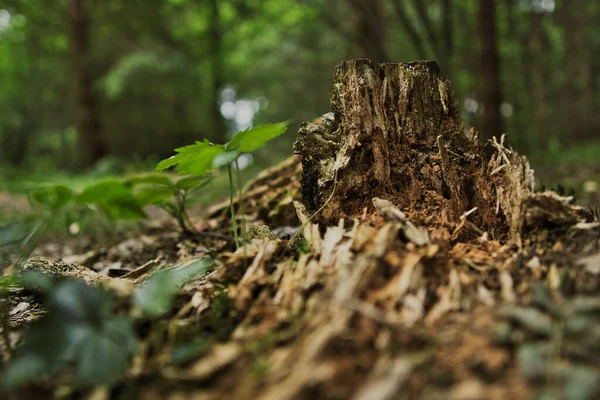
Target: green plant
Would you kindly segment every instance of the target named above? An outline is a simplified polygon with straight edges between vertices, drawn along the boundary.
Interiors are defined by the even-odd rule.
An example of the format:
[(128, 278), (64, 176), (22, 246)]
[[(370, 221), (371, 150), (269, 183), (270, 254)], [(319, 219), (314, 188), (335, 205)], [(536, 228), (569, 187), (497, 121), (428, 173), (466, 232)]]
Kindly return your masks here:
[(176, 219), (182, 230), (187, 234), (193, 234), (198, 233), (190, 219), (186, 209), (186, 202), (191, 191), (197, 189), (202, 188), (212, 180), (213, 176), (208, 174), (197, 176), (191, 176), (174, 179), (166, 175), (152, 174), (147, 174), (131, 177), (125, 180), (126, 185), (131, 188), (139, 204), (143, 206), (148, 205), (154, 205), (164, 210)]
[[(76, 384), (84, 385), (111, 385), (123, 376), (137, 347), (138, 338), (134, 327), (140, 318), (145, 320), (160, 317), (168, 312), (177, 293), (186, 283), (204, 276), (213, 269), (214, 262), (210, 257), (186, 262), (154, 273), (132, 295), (133, 304), (143, 312), (115, 317), (113, 310), (114, 299), (112, 294), (79, 281), (70, 279), (58, 279), (37, 271), (25, 271), (16, 278), (12, 276), (3, 278), (0, 284), (0, 289), (18, 285), (31, 292), (38, 293), (44, 299), (45, 313), (25, 334), (21, 345), (1, 376), (1, 386), (11, 389), (36, 380), (43, 376), (50, 376), (72, 365)], [(182, 349), (181, 357), (192, 357), (205, 348), (205, 343), (203, 348)]]
[(25, 334), (22, 344), (2, 376), (2, 385), (7, 388), (14, 388), (48, 374), (52, 374), (71, 364), (78, 383), (88, 385), (101, 385), (114, 383), (124, 373), (136, 348), (137, 338), (130, 318), (111, 315), (113, 299), (107, 292), (86, 285), (82, 282), (73, 280), (56, 281), (40, 273), (30, 272), (25, 274), (20, 278), (23, 286), (35, 292), (40, 292), (45, 299), (47, 312)]
[(142, 211), (142, 206), (127, 186), (120, 181), (111, 179), (92, 183), (78, 192), (64, 185), (41, 185), (29, 192), (29, 201), (33, 207), (41, 210), (42, 220), (51, 219), (56, 219), (60, 216), (67, 216), (74, 211), (87, 210), (100, 211), (113, 220), (127, 220), (143, 218), (147, 215)]
[(201, 277), (205, 275), (211, 271), (214, 264), (213, 260), (209, 258), (204, 258), (187, 262), (168, 269), (155, 272), (136, 290), (133, 296), (133, 302), (143, 312), (144, 316), (151, 317), (158, 317), (167, 313), (171, 307), (172, 300), (178, 290), (188, 282)]
[[(230, 208), (232, 227), (235, 244), (239, 247), (238, 229), (234, 206), (234, 196), (236, 183), (233, 177), (233, 168), (239, 173), (237, 162), (238, 157), (242, 154), (252, 152), (263, 146), (271, 140), (283, 134), (287, 129), (287, 125), (283, 123), (262, 125), (239, 132), (227, 144), (214, 144), (207, 140), (190, 145), (175, 149), (175, 155), (160, 162), (155, 169), (159, 172), (175, 166), (178, 173), (199, 176), (204, 176), (214, 169), (227, 165), (230, 185)], [(237, 182), (240, 204), (243, 204), (241, 189), (241, 182)]]

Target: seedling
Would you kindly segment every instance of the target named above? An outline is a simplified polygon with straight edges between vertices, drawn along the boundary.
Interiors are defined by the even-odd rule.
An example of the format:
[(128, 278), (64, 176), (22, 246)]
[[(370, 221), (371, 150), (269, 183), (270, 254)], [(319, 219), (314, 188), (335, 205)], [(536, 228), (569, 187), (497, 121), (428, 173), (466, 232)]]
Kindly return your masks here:
[[(175, 155), (160, 162), (156, 167), (156, 171), (162, 171), (171, 167), (176, 167), (177, 173), (188, 174), (201, 177), (213, 170), (227, 165), (230, 187), (230, 207), (232, 227), (236, 247), (239, 247), (238, 229), (233, 200), (235, 191), (234, 186), (233, 169), (239, 174), (237, 160), (240, 155), (252, 152), (263, 146), (271, 140), (283, 134), (287, 129), (287, 125), (283, 123), (262, 125), (239, 132), (226, 144), (214, 144), (207, 140), (190, 145), (175, 149)], [(243, 205), (243, 199), (241, 193), (241, 183), (238, 182), (238, 197)]]
[(174, 180), (165, 175), (153, 174), (147, 174), (126, 179), (126, 184), (131, 187), (136, 198), (139, 204), (143, 206), (148, 205), (154, 205), (164, 210), (176, 219), (183, 232), (187, 234), (193, 234), (198, 233), (190, 219), (186, 209), (186, 202), (189, 194), (192, 190), (201, 188), (207, 184), (212, 180), (213, 176), (209, 174), (179, 178)]

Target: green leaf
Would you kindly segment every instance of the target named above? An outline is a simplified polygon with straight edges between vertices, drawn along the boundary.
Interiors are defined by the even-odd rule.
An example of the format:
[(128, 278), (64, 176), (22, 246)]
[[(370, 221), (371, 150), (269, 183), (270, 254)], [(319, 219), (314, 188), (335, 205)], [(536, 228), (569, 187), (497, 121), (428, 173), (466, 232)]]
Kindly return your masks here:
[(133, 197), (130, 190), (122, 183), (116, 180), (105, 180), (88, 186), (77, 196), (76, 200), (81, 203), (104, 203), (112, 201), (112, 200)]
[(11, 389), (15, 388), (25, 383), (32, 381), (49, 372), (50, 366), (45, 358), (34, 354), (27, 354), (14, 359), (5, 371), (2, 377), (2, 386)]
[(231, 150), (235, 149), (242, 153), (250, 153), (263, 146), (268, 142), (284, 133), (287, 129), (287, 125), (284, 123), (272, 124), (260, 125), (237, 133), (226, 146), (226, 150)]
[(184, 190), (188, 190), (196, 188), (199, 188), (204, 186), (212, 181), (214, 177), (211, 175), (205, 175), (201, 176), (195, 176), (185, 177), (177, 181), (175, 185), (178, 188)]
[(53, 185), (51, 186), (45, 186), (34, 189), (30, 194), (30, 202), (55, 210), (67, 204), (73, 197), (73, 191), (65, 185)]
[(108, 215), (111, 219), (132, 219), (145, 218), (146, 216), (137, 200), (130, 189), (126, 187), (123, 183), (115, 180), (108, 180), (93, 184), (85, 188), (82, 192), (76, 199), (79, 203), (87, 203), (96, 204), (102, 208)]
[(82, 344), (80, 348), (80, 353), (77, 362), (76, 374), (79, 382), (84, 384), (97, 385), (109, 385), (115, 383), (125, 372), (129, 364), (129, 358), (135, 346), (136, 340), (134, 331), (130, 320), (123, 318), (116, 318), (107, 322), (101, 330), (91, 330)]
[(240, 152), (236, 149), (232, 150), (230, 150), (222, 153), (216, 156), (213, 160), (213, 165), (211, 165), (215, 168), (220, 168), (220, 167), (231, 163), (237, 159), (240, 154)]
[(137, 306), (141, 308), (145, 315), (151, 317), (157, 317), (165, 314), (170, 310), (172, 299), (176, 290), (176, 285), (174, 280), (174, 276), (167, 271), (158, 271), (153, 274), (139, 289), (134, 292), (133, 301)]
[(213, 263), (212, 259), (206, 258), (204, 259), (194, 260), (178, 265), (167, 270), (158, 271), (152, 274), (150, 278), (139, 288), (135, 292), (133, 298), (134, 304), (141, 308), (145, 315), (151, 317), (157, 317), (165, 314), (170, 310), (173, 298), (178, 290), (189, 281), (193, 280), (205, 275), (211, 270)]
[(200, 153), (183, 161), (179, 162), (176, 169), (178, 173), (183, 174), (204, 175), (213, 169), (213, 161), (217, 156), (225, 151), (224, 145), (215, 145), (207, 148)]
[(213, 145), (207, 141), (203, 142), (196, 142), (195, 144), (182, 147), (175, 149), (176, 155), (170, 157), (160, 162), (155, 169), (156, 171), (160, 172), (168, 168), (178, 165), (179, 163), (187, 161), (201, 154)]
[(92, 323), (97, 323), (107, 317), (110, 311), (112, 304), (112, 299), (107, 293), (93, 287), (88, 286), (80, 281), (66, 281), (61, 283), (53, 290), (51, 298), (51, 303), (55, 310), (65, 318), (77, 321), (84, 321)]
[(144, 184), (150, 184), (166, 186), (173, 186), (171, 180), (168, 175), (164, 174), (145, 174), (141, 175), (138, 175), (126, 178), (124, 181), (125, 184), (129, 186), (134, 186)]
[(164, 186), (162, 187), (145, 187), (137, 191), (135, 195), (137, 200), (139, 204), (144, 205), (160, 205), (165, 203), (169, 201), (174, 195), (173, 189)]
[(179, 264), (169, 270), (174, 276), (174, 280), (178, 288), (183, 286), (187, 283), (203, 276), (210, 272), (213, 269), (214, 261), (209, 258), (202, 258), (204, 259), (193, 260)]
[(33, 270), (29, 270), (23, 272), (18, 278), (19, 283), (22, 287), (31, 291), (45, 293), (49, 293), (54, 286), (54, 279), (50, 276), (39, 271)]
[(11, 223), (6, 225), (0, 226), (0, 247), (2, 247), (20, 242), (24, 238), (27, 236), (28, 230), (26, 224), (16, 223)]

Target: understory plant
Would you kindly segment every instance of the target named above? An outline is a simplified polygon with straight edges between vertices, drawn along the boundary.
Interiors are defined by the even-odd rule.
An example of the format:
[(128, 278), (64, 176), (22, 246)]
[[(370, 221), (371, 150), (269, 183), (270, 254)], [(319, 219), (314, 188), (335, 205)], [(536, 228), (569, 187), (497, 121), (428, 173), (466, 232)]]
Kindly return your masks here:
[(199, 176), (192, 176), (180, 177), (175, 179), (163, 174), (147, 174), (128, 178), (125, 182), (127, 186), (131, 188), (139, 204), (143, 206), (150, 205), (156, 206), (164, 210), (175, 219), (184, 233), (192, 235), (198, 232), (197, 231), (190, 219), (186, 209), (186, 205), (190, 192), (203, 187), (210, 182), (213, 178), (212, 174), (207, 174)]
[(177, 292), (187, 283), (205, 276), (213, 267), (213, 259), (203, 258), (189, 261), (155, 272), (131, 293), (130, 313), (123, 313), (124, 303), (119, 307), (114, 307), (118, 299), (114, 294), (99, 287), (90, 286), (79, 280), (56, 277), (36, 270), (26, 270), (19, 274), (13, 286), (34, 294), (42, 300), (44, 312), (26, 331), (19, 346), (14, 352), (8, 365), (0, 374), (0, 397), (3, 389), (16, 389), (25, 384), (61, 373), (67, 372), (78, 386), (112, 385), (122, 378), (138, 348), (140, 338), (135, 326), (163, 317), (170, 312)]
[[(244, 215), (242, 189), (238, 163), (237, 161), (240, 155), (250, 153), (262, 147), (271, 140), (283, 134), (287, 129), (287, 125), (283, 123), (261, 125), (238, 132), (227, 144), (214, 144), (205, 139), (203, 142), (198, 141), (194, 144), (175, 149), (176, 154), (160, 162), (156, 167), (156, 171), (163, 171), (174, 166), (178, 173), (202, 177), (219, 168), (227, 166), (230, 191), (230, 208), (232, 228), (235, 244), (239, 246), (237, 219), (235, 214), (234, 203), (235, 185), (238, 189), (238, 198), (240, 202), (240, 211)], [(234, 171), (237, 178), (237, 183), (234, 179)], [(242, 234), (246, 228), (242, 226)]]

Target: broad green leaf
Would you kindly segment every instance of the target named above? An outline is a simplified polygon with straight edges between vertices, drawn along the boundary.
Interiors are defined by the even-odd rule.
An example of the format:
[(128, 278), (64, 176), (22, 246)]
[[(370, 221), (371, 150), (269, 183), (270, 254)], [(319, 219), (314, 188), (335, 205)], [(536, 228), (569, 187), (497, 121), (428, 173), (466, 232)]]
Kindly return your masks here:
[(80, 352), (77, 362), (76, 374), (79, 382), (84, 384), (97, 385), (109, 385), (115, 383), (125, 372), (129, 364), (129, 360), (135, 345), (136, 340), (134, 331), (130, 320), (123, 318), (116, 318), (105, 323), (101, 330), (91, 330), (80, 348)]
[(182, 147), (175, 149), (176, 155), (170, 157), (160, 162), (155, 169), (156, 171), (160, 172), (166, 169), (177, 165), (184, 162), (188, 161), (200, 155), (208, 149), (212, 147), (217, 147), (221, 145), (213, 145), (207, 141), (204, 142), (196, 142), (195, 144)]
[(33, 270), (27, 270), (22, 273), (18, 278), (19, 284), (24, 288), (36, 292), (49, 293), (54, 286), (54, 278), (50, 276), (39, 271)]
[(30, 199), (32, 203), (37, 204), (55, 210), (67, 204), (73, 198), (73, 193), (71, 189), (63, 185), (53, 185), (51, 186), (45, 186), (34, 189), (30, 194)]
[(226, 146), (227, 151), (235, 149), (242, 153), (250, 153), (263, 146), (268, 142), (284, 133), (287, 129), (287, 125), (283, 123), (272, 124), (260, 125), (237, 133)]
[(133, 220), (146, 218), (147, 216), (136, 199), (133, 197), (130, 199), (116, 199), (107, 203), (98, 204), (107, 214), (112, 220)]
[(139, 175), (126, 178), (124, 182), (128, 185), (134, 186), (142, 184), (151, 184), (165, 186), (171, 186), (173, 185), (168, 175), (164, 174), (145, 174), (143, 175)]
[(174, 194), (173, 189), (163, 186), (158, 186), (154, 187), (145, 187), (138, 190), (135, 195), (137, 200), (139, 204), (144, 205), (158, 205), (163, 204), (167, 202), (172, 198)]
[(203, 175), (201, 176), (195, 176), (185, 177), (177, 181), (175, 185), (178, 188), (184, 190), (188, 190), (202, 187), (209, 183), (213, 180), (214, 176), (212, 175)]
[(222, 166), (227, 165), (231, 163), (237, 159), (240, 154), (240, 152), (236, 149), (232, 150), (229, 150), (217, 155), (213, 160), (213, 168), (219, 168)]
[(88, 186), (77, 196), (76, 201), (83, 203), (101, 203), (108, 202), (115, 199), (134, 198), (130, 190), (122, 183), (116, 180), (105, 180)]
[(16, 358), (10, 364), (2, 376), (2, 386), (9, 389), (13, 389), (25, 383), (38, 379), (46, 373), (50, 372), (50, 366), (45, 358), (36, 354), (27, 354)]
[(169, 269), (155, 272), (151, 276), (141, 287), (136, 290), (133, 297), (134, 304), (141, 308), (145, 315), (152, 317), (157, 317), (165, 314), (170, 310), (173, 298), (177, 291), (188, 282), (201, 277), (208, 273), (212, 267), (213, 263), (213, 259), (205, 258), (206, 259), (194, 260), (176, 266)]
[(55, 311), (61, 314), (64, 318), (76, 321), (86, 321), (92, 323), (97, 323), (108, 316), (112, 303), (110, 296), (105, 292), (93, 287), (88, 286), (80, 281), (66, 281), (59, 284), (52, 292), (51, 303)]
[(133, 301), (148, 317), (157, 317), (165, 314), (170, 310), (172, 299), (176, 291), (176, 286), (174, 276), (168, 271), (159, 271), (154, 273), (143, 285), (134, 292)]
[(28, 230), (26, 224), (16, 223), (11, 223), (6, 225), (0, 226), (0, 247), (6, 246), (12, 244), (19, 242), (27, 236)]
[(187, 283), (203, 276), (210, 272), (214, 264), (213, 260), (209, 258), (202, 258), (204, 259), (193, 260), (179, 264), (170, 270), (174, 276), (174, 279), (178, 287), (182, 287)]
[(206, 148), (201, 152), (192, 157), (187, 158), (185, 161), (179, 162), (176, 169), (178, 173), (183, 174), (204, 175), (213, 169), (213, 162), (214, 158), (225, 151), (224, 145), (214, 145)]
[(111, 219), (132, 219), (145, 218), (145, 214), (130, 189), (126, 187), (123, 183), (115, 180), (106, 180), (86, 187), (76, 199), (79, 203), (87, 203), (96, 204), (102, 208), (108, 215)]

